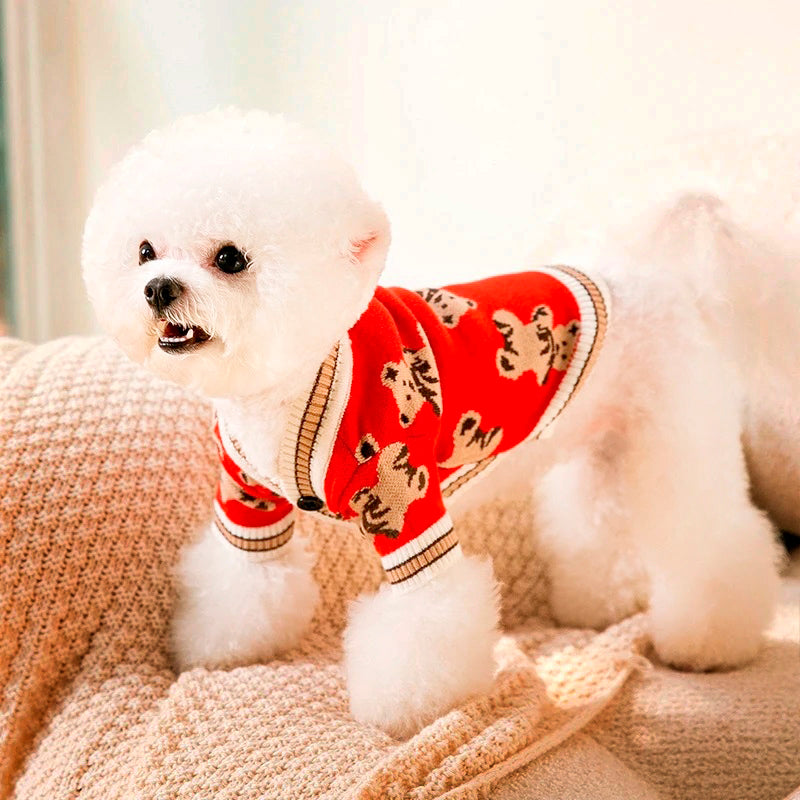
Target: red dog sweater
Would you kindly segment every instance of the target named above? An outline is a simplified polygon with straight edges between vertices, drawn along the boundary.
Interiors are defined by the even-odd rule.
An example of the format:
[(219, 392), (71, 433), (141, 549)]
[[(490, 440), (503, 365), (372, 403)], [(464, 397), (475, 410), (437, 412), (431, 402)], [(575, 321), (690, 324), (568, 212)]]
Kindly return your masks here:
[(247, 459), (243, 449), (218, 423), (216, 433), (223, 470), (215, 501), (217, 527), (227, 541), (242, 550), (277, 553), (291, 538), (294, 506), (345, 521), (357, 521), (363, 534), (372, 538), (390, 582), (407, 589), (429, 578), (461, 555), (444, 502), (504, 453), (525, 440), (541, 436), (582, 384), (597, 354), (606, 329), (608, 301), (602, 286), (577, 270), (561, 267), (489, 278), (476, 282), (420, 291), (379, 287), (365, 312), (325, 359), (308, 391), (294, 407), (281, 445), (278, 476), (263, 476)]

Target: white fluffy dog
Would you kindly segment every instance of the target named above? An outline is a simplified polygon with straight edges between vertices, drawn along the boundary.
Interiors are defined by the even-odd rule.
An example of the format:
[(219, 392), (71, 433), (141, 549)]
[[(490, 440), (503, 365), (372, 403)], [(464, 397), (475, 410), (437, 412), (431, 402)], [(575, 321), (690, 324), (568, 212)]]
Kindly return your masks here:
[[(800, 336), (786, 288), (791, 266), (773, 253), (769, 278), (752, 272), (764, 252), (727, 220), (719, 202), (701, 195), (687, 195), (677, 202), (624, 258), (574, 265), (601, 276), (610, 290), (611, 321), (592, 373), (545, 438), (515, 449), (505, 460), (527, 470), (535, 484), (536, 522), (549, 564), (554, 614), (565, 624), (600, 627), (647, 606), (655, 650), (669, 664), (699, 670), (737, 666), (754, 657), (772, 611), (777, 585), (777, 553), (772, 525), (751, 502), (741, 439), (751, 388), (765, 376), (782, 335)], [(283, 440), (298, 398), (303, 399), (335, 345), (354, 326), (372, 300), (391, 238), (385, 213), (362, 192), (353, 172), (307, 133), (269, 114), (225, 111), (182, 120), (149, 136), (118, 165), (98, 194), (86, 226), (83, 257), (86, 285), (101, 321), (129, 355), (155, 373), (213, 397), (223, 443), (269, 490), (245, 492), (254, 475), (234, 472), (233, 492), (252, 512), (278, 513)], [(498, 618), (496, 585), (487, 560), (447, 557), (431, 579), (403, 592), (388, 586), (354, 604), (345, 640), (345, 666), (354, 716), (404, 736), (491, 683)], [(310, 574), (311, 558), (296, 537), (268, 552), (247, 552), (245, 526), (229, 526), (227, 538), (211, 523), (184, 553), (180, 569), (182, 595), (173, 630), (179, 665), (225, 666), (266, 659), (298, 642), (311, 617), (318, 595)], [(421, 494), (431, 474), (413, 466), (401, 448), (383, 449), (387, 461)], [(754, 294), (795, 331), (777, 334), (751, 306)], [(353, 508), (371, 505), (376, 530), (385, 523), (380, 496), (353, 494)], [(500, 439), (473, 419), (472, 450)], [(366, 460), (381, 449), (366, 437), (359, 444)], [(458, 312), (466, 319), (474, 306), (464, 303)], [(224, 486), (217, 495), (218, 509), (227, 501)], [(273, 538), (287, 533), (270, 522)]]

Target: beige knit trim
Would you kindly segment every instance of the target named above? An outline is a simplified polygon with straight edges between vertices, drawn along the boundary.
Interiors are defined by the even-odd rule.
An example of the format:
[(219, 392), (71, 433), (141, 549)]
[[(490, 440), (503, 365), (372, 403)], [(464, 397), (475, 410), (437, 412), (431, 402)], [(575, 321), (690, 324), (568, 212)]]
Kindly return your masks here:
[(301, 419), (295, 447), (295, 481), (300, 495), (316, 495), (311, 480), (311, 459), (315, 443), (326, 408), (335, 373), (339, 344), (337, 343), (320, 367)]
[(572, 393), (576, 391), (581, 382), (593, 367), (598, 356), (606, 334), (609, 318), (607, 300), (597, 283), (596, 283), (583, 273), (576, 269), (561, 264), (558, 268), (579, 281), (589, 294), (594, 305), (597, 329), (591, 353), (585, 363), (579, 381)]
[(390, 584), (399, 584), (413, 577), (443, 557), (459, 544), (451, 528), (420, 552), (394, 567), (386, 570), (386, 575)]
[(298, 500), (303, 497), (316, 497), (324, 503), (325, 498), (318, 495), (314, 488), (311, 473), (311, 463), (321, 426), (325, 418), (337, 369), (339, 346), (338, 342), (320, 366), (304, 402), (301, 396), (291, 410), (281, 445), (278, 462), (279, 479), (283, 488), (283, 494), (292, 502), (298, 505)]
[(288, 543), (293, 534), (294, 521), (290, 522), (282, 531), (274, 535), (263, 538), (246, 538), (235, 534), (228, 530), (223, 519), (215, 513), (215, 523), (218, 530), (225, 540), (238, 549), (249, 552), (264, 552), (276, 550)]
[(532, 440), (549, 435), (551, 426), (585, 381), (597, 358), (603, 342), (608, 324), (608, 296), (601, 282), (597, 282), (575, 268), (566, 266), (543, 268), (536, 270), (560, 280), (574, 296), (580, 311), (580, 330), (570, 363), (556, 392), (538, 423), (526, 440)]
[(481, 461), (470, 465), (465, 471), (452, 477), (449, 482), (445, 482), (442, 487), (442, 497), (448, 498), (474, 478), (480, 474), (494, 462), (497, 456), (491, 456)]

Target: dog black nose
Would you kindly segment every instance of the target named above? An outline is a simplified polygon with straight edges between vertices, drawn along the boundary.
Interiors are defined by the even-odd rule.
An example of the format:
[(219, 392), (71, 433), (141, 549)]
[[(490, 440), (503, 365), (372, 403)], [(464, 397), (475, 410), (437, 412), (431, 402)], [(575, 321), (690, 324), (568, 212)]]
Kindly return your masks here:
[(160, 313), (164, 311), (170, 304), (180, 297), (184, 290), (184, 285), (175, 279), (166, 277), (158, 277), (149, 281), (144, 288), (144, 294), (148, 303), (155, 312)]

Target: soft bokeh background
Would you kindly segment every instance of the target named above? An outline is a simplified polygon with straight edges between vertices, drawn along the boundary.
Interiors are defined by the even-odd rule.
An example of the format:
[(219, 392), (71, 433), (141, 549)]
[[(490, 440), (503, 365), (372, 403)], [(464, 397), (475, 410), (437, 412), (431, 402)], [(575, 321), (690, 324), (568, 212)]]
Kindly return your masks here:
[[(719, 131), (797, 128), (800, 123), (798, 92), (800, 7), (795, 0), (612, 0), (513, 1), (435, 0), (397, 4), (393, 2), (176, 0), (8, 0), (3, 8), (12, 246), (10, 285), (6, 289), (16, 331), (31, 340), (94, 329), (80, 280), (79, 259), (81, 226), (95, 190), (109, 166), (146, 132), (182, 114), (230, 104), (279, 111), (315, 127), (336, 141), (359, 169), (368, 188), (384, 203), (394, 224), (394, 241), (385, 282), (409, 285), (435, 284), (521, 267), (551, 216), (615, 164), (636, 165), (656, 149)], [(612, 196), (621, 189), (611, 181), (603, 190)]]

